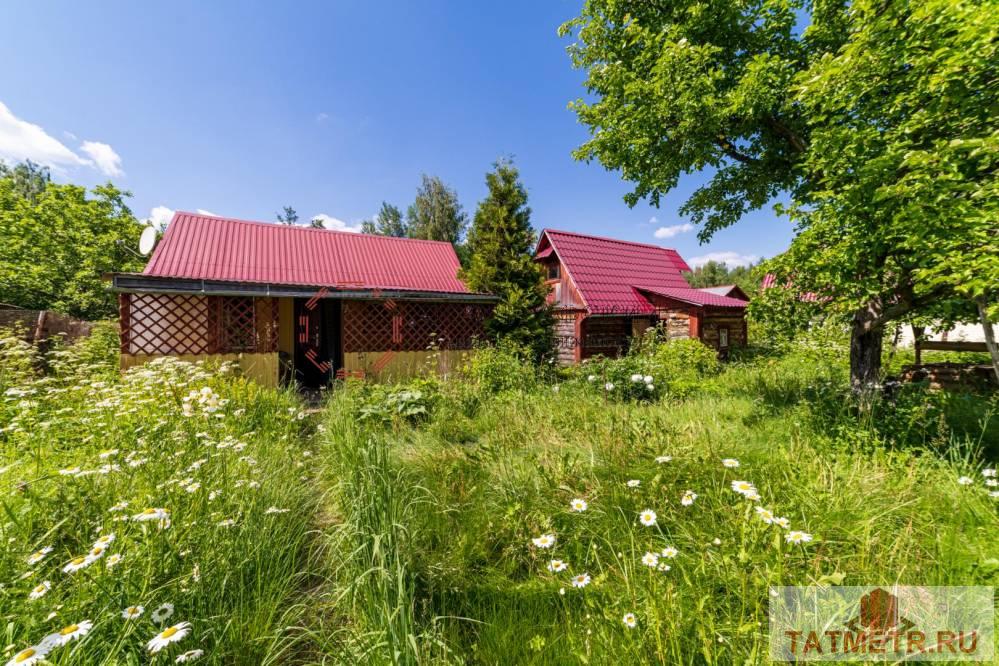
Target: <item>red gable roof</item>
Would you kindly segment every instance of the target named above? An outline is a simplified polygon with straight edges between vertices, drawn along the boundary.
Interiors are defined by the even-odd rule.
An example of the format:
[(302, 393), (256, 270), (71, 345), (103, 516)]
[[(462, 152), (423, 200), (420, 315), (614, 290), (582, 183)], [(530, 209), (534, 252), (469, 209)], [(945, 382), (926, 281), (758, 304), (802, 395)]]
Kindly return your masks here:
[(657, 310), (641, 292), (649, 292), (695, 304), (717, 307), (745, 307), (746, 302), (692, 289), (683, 276), (690, 268), (675, 250), (653, 245), (547, 229), (541, 233), (535, 256), (539, 258), (547, 256), (553, 250), (578, 289), (581, 297), (591, 314), (652, 314)]
[(468, 294), (468, 289), (457, 277), (459, 263), (451, 243), (406, 239), (239, 220), (177, 212), (142, 274), (148, 276), (325, 287), (346, 286), (364, 289), (393, 289)]

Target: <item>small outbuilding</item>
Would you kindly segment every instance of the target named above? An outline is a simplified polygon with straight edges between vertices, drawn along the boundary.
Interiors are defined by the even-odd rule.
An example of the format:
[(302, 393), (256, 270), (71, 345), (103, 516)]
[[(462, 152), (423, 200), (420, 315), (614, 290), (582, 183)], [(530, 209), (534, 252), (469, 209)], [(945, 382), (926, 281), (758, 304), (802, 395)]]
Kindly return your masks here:
[(737, 286), (698, 289), (690, 287), (683, 274), (691, 269), (675, 250), (658, 246), (547, 229), (541, 232), (534, 259), (543, 266), (549, 288), (549, 302), (554, 306), (559, 359), (562, 364), (574, 363), (595, 355), (617, 356), (627, 352), (633, 338), (641, 336), (648, 327), (660, 325), (670, 339), (695, 338), (725, 354), (730, 348), (746, 346), (747, 338), (745, 311), (749, 301)]
[(382, 379), (407, 377), (432, 365), (446, 373), (482, 334), (496, 297), (470, 291), (458, 276), (459, 262), (451, 243), (377, 236), (177, 212), (141, 274), (112, 274), (112, 289), (119, 294), (121, 359), (123, 370), (166, 355), (188, 360), (218, 359), (237, 362), (250, 377), (267, 386), (293, 382), (304, 388), (320, 388), (337, 377), (360, 376)]

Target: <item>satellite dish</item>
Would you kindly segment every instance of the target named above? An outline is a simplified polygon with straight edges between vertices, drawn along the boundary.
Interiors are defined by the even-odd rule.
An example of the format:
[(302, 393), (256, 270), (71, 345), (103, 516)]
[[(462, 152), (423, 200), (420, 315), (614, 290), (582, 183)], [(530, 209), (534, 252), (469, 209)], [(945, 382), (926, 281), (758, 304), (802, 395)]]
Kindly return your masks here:
[(144, 256), (148, 256), (155, 246), (157, 238), (157, 233), (155, 228), (151, 226), (147, 226), (142, 233), (139, 240), (139, 252)]

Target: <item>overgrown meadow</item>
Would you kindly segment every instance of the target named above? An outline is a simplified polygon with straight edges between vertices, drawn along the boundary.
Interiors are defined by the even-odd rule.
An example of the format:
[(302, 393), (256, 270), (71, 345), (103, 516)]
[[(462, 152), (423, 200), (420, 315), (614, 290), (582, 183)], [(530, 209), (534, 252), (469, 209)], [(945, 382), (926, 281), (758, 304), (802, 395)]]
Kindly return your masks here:
[(999, 486), (994, 469), (999, 439), (995, 397), (902, 387), (862, 408), (848, 395), (839, 351), (818, 340), (721, 364), (697, 342), (647, 343), (625, 359), (593, 362), (568, 370), (528, 365), (508, 348), (482, 349), (448, 377), (384, 386), (352, 381), (335, 387), (320, 410), (307, 410), (293, 393), (260, 389), (228, 368), (162, 361), (118, 375), (112, 330), (101, 330), (87, 342), (38, 357), (30, 347), (7, 338), (0, 345), (1, 536), (0, 597), (5, 663), (106, 664), (184, 663), (249, 664), (766, 663), (768, 590), (775, 585), (984, 584), (999, 583)]

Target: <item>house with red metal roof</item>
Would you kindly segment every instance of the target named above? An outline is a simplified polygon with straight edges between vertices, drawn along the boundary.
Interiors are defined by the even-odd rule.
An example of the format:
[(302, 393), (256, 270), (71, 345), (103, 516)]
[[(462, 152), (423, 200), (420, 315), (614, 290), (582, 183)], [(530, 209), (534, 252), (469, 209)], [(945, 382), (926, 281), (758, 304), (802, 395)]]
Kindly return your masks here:
[(554, 306), (560, 362), (569, 364), (595, 355), (618, 356), (627, 350), (633, 338), (639, 337), (650, 327), (661, 326), (667, 338), (695, 338), (725, 354), (730, 347), (745, 346), (747, 339), (745, 311), (749, 299), (733, 297), (732, 292), (718, 293), (715, 288), (699, 289), (690, 287), (683, 274), (691, 269), (675, 250), (658, 246), (556, 230), (546, 229), (541, 232), (534, 259), (542, 265), (550, 289), (549, 302)]
[(447, 371), (481, 334), (496, 298), (488, 294), (472, 293), (458, 277), (459, 263), (451, 243), (350, 233), (177, 212), (141, 274), (112, 274), (112, 289), (119, 294), (122, 368), (127, 368), (166, 355), (192, 360), (236, 361), (248, 375), (267, 386), (293, 382), (305, 388), (320, 388), (338, 376), (400, 377), (416, 372), (432, 360)]

